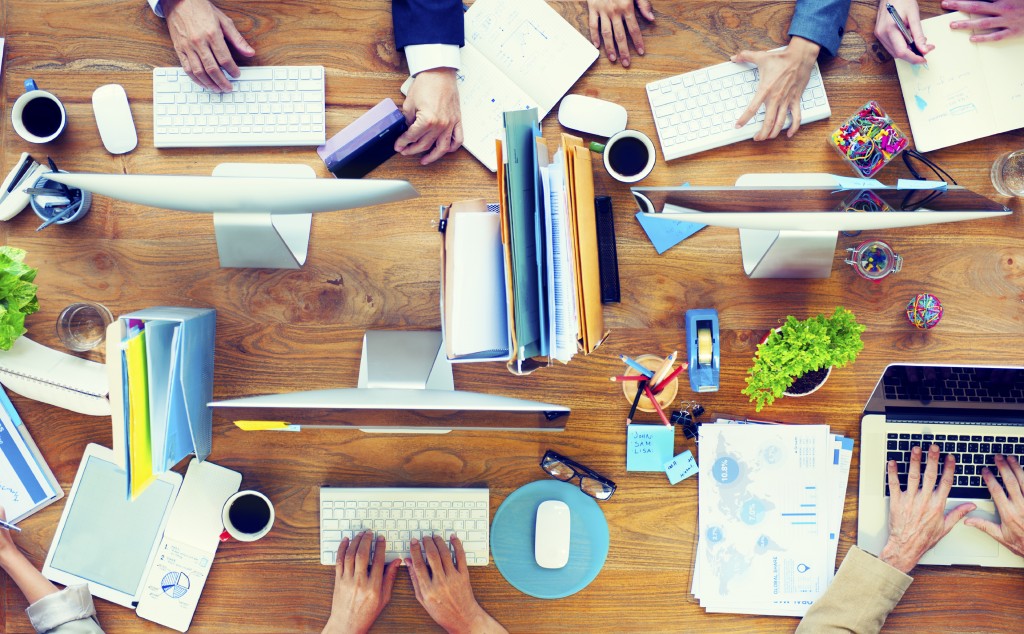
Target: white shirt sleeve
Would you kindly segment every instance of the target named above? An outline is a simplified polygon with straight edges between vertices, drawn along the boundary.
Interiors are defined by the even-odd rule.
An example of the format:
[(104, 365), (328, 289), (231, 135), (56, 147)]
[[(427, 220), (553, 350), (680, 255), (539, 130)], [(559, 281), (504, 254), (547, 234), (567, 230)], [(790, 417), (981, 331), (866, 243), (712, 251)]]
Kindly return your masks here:
[(160, 5), (160, 0), (148, 0), (148, 1), (154, 12), (157, 16), (162, 18), (165, 17), (161, 6)]
[(452, 68), (459, 71), (461, 58), (459, 46), (446, 44), (421, 44), (417, 45), (409, 45), (404, 48), (411, 76), (415, 76), (421, 72), (438, 68)]

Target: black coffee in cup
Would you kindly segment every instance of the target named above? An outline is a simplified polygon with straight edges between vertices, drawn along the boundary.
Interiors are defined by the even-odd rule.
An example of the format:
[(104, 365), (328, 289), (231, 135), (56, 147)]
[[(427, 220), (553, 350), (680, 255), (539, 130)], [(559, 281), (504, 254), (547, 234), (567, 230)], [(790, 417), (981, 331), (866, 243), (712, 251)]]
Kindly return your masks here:
[(231, 523), (239, 532), (250, 534), (260, 533), (266, 528), (271, 519), (271, 510), (266, 500), (259, 496), (250, 494), (241, 496), (234, 500), (229, 509), (228, 516)]
[(607, 150), (609, 152), (608, 159), (611, 168), (624, 177), (632, 177), (642, 172), (649, 162), (649, 154), (647, 146), (640, 139), (633, 137), (624, 137), (614, 142)]
[(26, 102), (21, 114), (21, 120), (26, 130), (31, 134), (37, 137), (44, 138), (50, 137), (59, 130), (63, 119), (62, 113), (59, 105), (48, 97), (40, 95)]

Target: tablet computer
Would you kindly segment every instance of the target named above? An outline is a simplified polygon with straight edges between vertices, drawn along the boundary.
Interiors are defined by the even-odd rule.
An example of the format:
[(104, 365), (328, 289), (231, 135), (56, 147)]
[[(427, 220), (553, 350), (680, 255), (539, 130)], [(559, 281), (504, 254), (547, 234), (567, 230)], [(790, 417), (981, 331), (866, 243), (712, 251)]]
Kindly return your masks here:
[(127, 478), (124, 468), (118, 465), (112, 450), (90, 443), (86, 449), (44, 564), (42, 572), (50, 580), (66, 585), (87, 583), (92, 595), (133, 609), (139, 600), (146, 577), (154, 558), (182, 480), (181, 475), (171, 472), (163, 473), (134, 500), (127, 499)]

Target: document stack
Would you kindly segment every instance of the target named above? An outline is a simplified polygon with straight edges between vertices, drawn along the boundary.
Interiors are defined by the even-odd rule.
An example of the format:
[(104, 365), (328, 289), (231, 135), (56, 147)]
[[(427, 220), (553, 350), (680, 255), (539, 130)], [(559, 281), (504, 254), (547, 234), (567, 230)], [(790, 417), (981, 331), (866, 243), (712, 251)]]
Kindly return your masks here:
[(498, 158), (499, 205), (487, 204), (482, 199), (458, 202), (442, 210), (443, 246), (441, 280), (441, 311), (447, 358), (454, 362), (503, 360), (514, 374), (528, 373), (555, 360), (566, 363), (579, 351), (588, 354), (599, 346), (606, 334), (604, 328), (592, 164), (590, 153), (580, 138), (563, 134), (560, 147), (550, 159), (545, 139), (541, 137), (537, 109), (505, 112), (505, 140), (497, 142)]
[(129, 499), (134, 499), (161, 474), (169, 470), (191, 453), (202, 461), (211, 453), (212, 435), (212, 412), (206, 405), (212, 400), (215, 326), (215, 311), (211, 309), (156, 307), (123, 316), (108, 329), (108, 357), (112, 373), (120, 375), (120, 381), (112, 381), (112, 403), (120, 397), (124, 407), (112, 406), (113, 449), (119, 461), (123, 456)]
[(828, 425), (741, 424), (737, 421), (721, 420), (700, 427), (700, 457), (698, 542), (691, 591), (708, 612), (793, 616), (803, 616), (814, 601), (825, 592), (834, 577), (838, 542), (854, 440), (830, 433)]

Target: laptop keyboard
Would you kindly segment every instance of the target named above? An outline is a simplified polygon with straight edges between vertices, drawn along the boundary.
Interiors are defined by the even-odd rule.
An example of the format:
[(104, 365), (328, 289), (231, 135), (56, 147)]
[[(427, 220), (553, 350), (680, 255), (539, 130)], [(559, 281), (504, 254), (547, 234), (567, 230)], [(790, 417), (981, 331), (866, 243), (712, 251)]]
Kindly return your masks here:
[(964, 367), (923, 368), (935, 374), (928, 376), (923, 376), (915, 383), (906, 382), (901, 375), (886, 373), (883, 380), (886, 399), (895, 400), (920, 400), (925, 402), (1002, 403), (1017, 403), (1024, 404), (1024, 373), (1011, 369)]
[[(987, 466), (1001, 485), (1002, 478), (995, 466), (994, 455), (999, 454), (1006, 456), (1016, 456), (1017, 460), (1024, 463), (1024, 435), (1004, 436), (994, 436), (967, 434), (921, 434), (892, 432), (887, 434), (887, 464), (889, 460), (896, 460), (900, 486), (906, 488), (912, 447), (919, 446), (925, 453), (932, 444), (938, 444), (941, 450), (938, 474), (942, 474), (946, 454), (952, 454), (957, 462), (954, 483), (949, 497), (975, 499), (991, 499), (990, 494), (981, 476), (983, 467)], [(884, 494), (888, 494), (887, 486), (883, 484)]]

